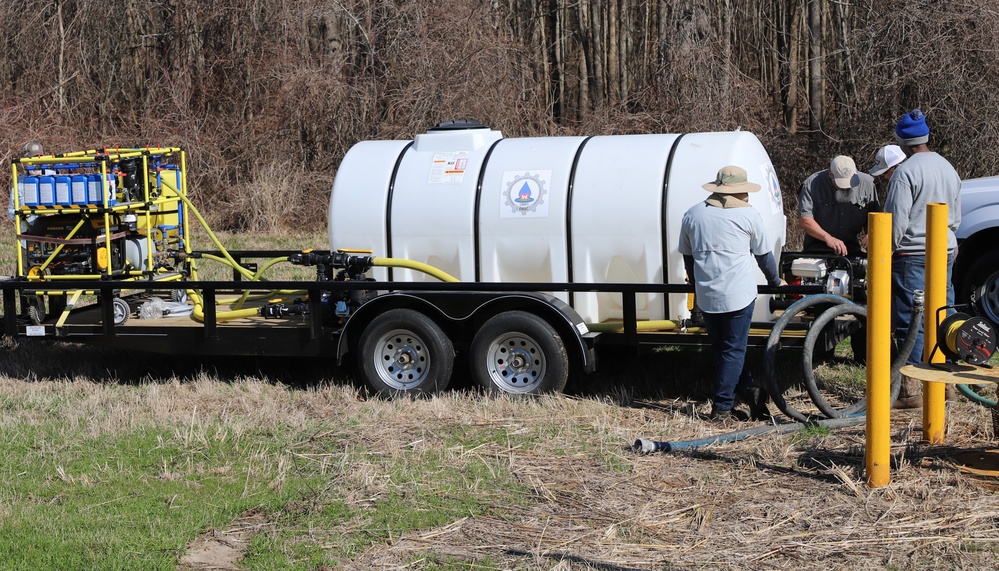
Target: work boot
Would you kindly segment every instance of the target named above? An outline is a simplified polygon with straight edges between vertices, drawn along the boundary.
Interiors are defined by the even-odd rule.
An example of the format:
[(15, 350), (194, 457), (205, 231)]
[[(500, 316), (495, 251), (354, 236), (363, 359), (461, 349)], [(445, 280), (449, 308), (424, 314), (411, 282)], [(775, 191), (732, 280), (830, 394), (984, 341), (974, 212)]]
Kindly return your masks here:
[(736, 409), (724, 409), (718, 408), (713, 405), (708, 419), (713, 422), (720, 423), (728, 420), (745, 421), (749, 420), (749, 416), (743, 411)]
[(749, 415), (752, 420), (769, 422), (773, 420), (766, 403), (770, 399), (766, 391), (756, 386), (752, 386), (737, 392), (739, 397), (750, 409)]
[(892, 406), (893, 409), (916, 409), (922, 407), (922, 387), (920, 381), (902, 375), (900, 388), (898, 398)]

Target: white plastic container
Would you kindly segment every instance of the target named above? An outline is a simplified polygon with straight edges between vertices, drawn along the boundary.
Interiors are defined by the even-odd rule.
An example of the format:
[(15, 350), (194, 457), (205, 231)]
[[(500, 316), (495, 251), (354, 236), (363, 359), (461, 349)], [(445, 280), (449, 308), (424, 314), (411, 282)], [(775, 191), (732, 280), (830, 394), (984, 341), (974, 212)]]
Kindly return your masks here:
[(71, 181), (71, 177), (68, 175), (57, 175), (55, 178), (55, 191), (56, 197), (55, 201), (57, 205), (68, 206), (72, 204)]
[(85, 175), (78, 174), (71, 177), (71, 203), (75, 205), (83, 205), (87, 204), (87, 176)]
[[(682, 217), (686, 210), (710, 195), (700, 185), (713, 180), (719, 168), (731, 164), (742, 166), (763, 190), (750, 195), (750, 203), (761, 213), (776, 258), (785, 243), (786, 225), (780, 188), (770, 157), (753, 133), (743, 132), (503, 139), (499, 131), (479, 128), (463, 130), (432, 130), (409, 141), (360, 142), (349, 151), (338, 170), (330, 199), (329, 232), (331, 248), (371, 250), (375, 256), (406, 258), (435, 266), (464, 281), (498, 282), (641, 283), (685, 283), (682, 256), (676, 251)], [(570, 303), (587, 323), (622, 319), (620, 294), (559, 293), (555, 295)], [(646, 294), (637, 297), (638, 319), (679, 319), (689, 316), (686, 294)], [(379, 280), (430, 281), (434, 279), (412, 270), (375, 268), (371, 276)], [(768, 302), (756, 305), (755, 320), (772, 319)], [(765, 283), (762, 273), (757, 272), (758, 283)]]
[(38, 177), (39, 191), (39, 199), (38, 204), (41, 206), (52, 206), (56, 204), (55, 177), (47, 175)]

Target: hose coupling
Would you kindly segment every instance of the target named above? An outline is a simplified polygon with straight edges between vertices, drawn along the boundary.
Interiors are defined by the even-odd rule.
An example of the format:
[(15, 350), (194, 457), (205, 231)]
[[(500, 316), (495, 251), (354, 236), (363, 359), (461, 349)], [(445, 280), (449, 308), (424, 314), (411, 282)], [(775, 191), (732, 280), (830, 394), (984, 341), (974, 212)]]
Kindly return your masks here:
[(925, 295), (923, 290), (914, 290), (913, 295), (912, 302), (914, 307), (917, 307), (921, 310), (924, 304), (925, 299)]

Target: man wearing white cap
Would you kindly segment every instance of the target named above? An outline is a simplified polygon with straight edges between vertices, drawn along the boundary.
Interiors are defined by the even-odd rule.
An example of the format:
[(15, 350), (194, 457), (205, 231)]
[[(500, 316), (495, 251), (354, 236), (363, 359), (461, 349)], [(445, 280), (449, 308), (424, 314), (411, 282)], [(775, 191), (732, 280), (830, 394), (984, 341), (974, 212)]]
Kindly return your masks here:
[(858, 235), (866, 226), (868, 213), (880, 210), (873, 177), (865, 173), (858, 172), (852, 157), (840, 155), (833, 158), (828, 169), (814, 173), (804, 181), (799, 192), (798, 201), (799, 225), (805, 233), (802, 250), (809, 253), (858, 256), (864, 254)]
[(779, 276), (761, 215), (749, 203), (748, 194), (760, 190), (760, 185), (748, 181), (747, 172), (738, 166), (727, 166), (718, 171), (715, 181), (701, 186), (713, 194), (688, 210), (682, 219), (678, 251), (682, 254), (688, 277), (695, 287), (695, 298), (704, 318), (715, 361), (715, 391), (711, 413), (711, 420), (748, 419), (746, 413), (734, 410), (736, 394), (750, 406), (750, 415), (757, 420), (767, 420), (770, 416), (766, 406), (766, 393), (756, 386), (745, 364), (750, 325), (758, 292), (754, 268), (758, 266), (771, 286), (786, 284)]
[(905, 160), (906, 156), (900, 146), (896, 145), (885, 145), (877, 151), (874, 164), (868, 172), (874, 177), (882, 176), (886, 182), (889, 181), (897, 166)]

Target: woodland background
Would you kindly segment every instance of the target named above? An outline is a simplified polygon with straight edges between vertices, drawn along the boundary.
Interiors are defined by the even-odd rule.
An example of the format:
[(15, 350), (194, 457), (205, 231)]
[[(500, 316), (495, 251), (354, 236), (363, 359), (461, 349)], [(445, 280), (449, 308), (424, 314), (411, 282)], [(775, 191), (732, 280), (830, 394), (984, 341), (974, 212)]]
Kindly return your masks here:
[(950, 159), (964, 178), (998, 174), (996, 149), (999, 96), (999, 0), (453, 0), (448, 2), (405, 0), (7, 0), (0, 7), (5, 30), (0, 58), (0, 155), (8, 162), (28, 140), (40, 140), (50, 153), (106, 146), (182, 145), (188, 152), (192, 193), (216, 225), (228, 230), (267, 231), (325, 226), (328, 193), (339, 161), (354, 142), (371, 139), (408, 139), (440, 121), (473, 118), (510, 136), (702, 131), (741, 128), (756, 133), (772, 154), (792, 214), (798, 184), (837, 154), (851, 154), (866, 171), (878, 146), (892, 142), (894, 120), (914, 106), (924, 110), (932, 130), (930, 145)]

